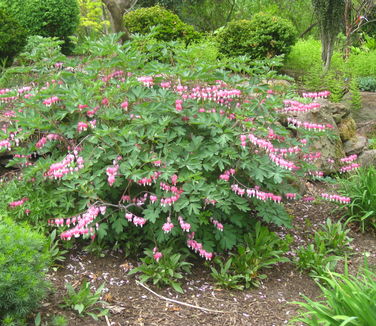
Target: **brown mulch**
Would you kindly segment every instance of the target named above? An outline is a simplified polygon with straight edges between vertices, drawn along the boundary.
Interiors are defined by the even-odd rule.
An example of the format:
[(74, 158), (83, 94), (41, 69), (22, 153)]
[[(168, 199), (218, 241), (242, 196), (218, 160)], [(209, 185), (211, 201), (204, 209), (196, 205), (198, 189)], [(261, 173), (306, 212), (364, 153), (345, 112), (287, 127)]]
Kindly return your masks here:
[[(299, 272), (292, 263), (281, 264), (266, 272), (268, 278), (262, 282), (260, 287), (241, 291), (217, 289), (211, 277), (208, 268), (202, 266), (195, 266), (192, 274), (187, 276), (183, 284), (184, 294), (178, 294), (170, 289), (160, 289), (150, 286), (152, 290), (165, 297), (209, 309), (220, 311), (220, 313), (208, 312), (169, 302), (159, 298), (136, 283), (136, 278), (126, 274), (136, 262), (127, 259), (120, 253), (107, 252), (103, 258), (77, 250), (69, 255), (61, 268), (49, 275), (55, 289), (45, 301), (41, 310), (42, 320), (50, 320), (53, 315), (62, 315), (66, 317), (70, 326), (111, 325), (163, 326), (167, 325), (190, 326), (217, 326), (243, 325), (272, 326), (287, 325), (289, 320), (297, 314), (298, 306), (290, 303), (294, 301), (302, 301), (302, 294), (315, 299), (321, 294), (319, 288), (307, 274)], [(335, 220), (341, 217), (341, 212), (333, 213), (334, 204), (322, 201), (317, 202), (297, 202), (286, 205), (289, 213), (294, 216), (294, 229), (272, 228), (282, 237), (289, 233), (293, 236), (294, 242), (289, 256), (293, 259), (295, 250), (309, 241), (311, 236), (328, 217)], [(94, 288), (105, 282), (106, 286), (103, 297), (110, 311), (107, 319), (96, 321), (89, 317), (82, 318), (72, 311), (59, 307), (66, 292), (64, 284), (67, 282), (79, 286), (84, 279), (90, 280)], [(349, 261), (354, 271), (362, 264), (364, 252), (369, 252), (369, 264), (376, 264), (376, 237), (372, 234), (361, 234), (354, 228), (349, 235), (354, 238), (352, 245), (354, 254)], [(321, 184), (310, 185), (308, 192), (313, 195), (321, 192)]]

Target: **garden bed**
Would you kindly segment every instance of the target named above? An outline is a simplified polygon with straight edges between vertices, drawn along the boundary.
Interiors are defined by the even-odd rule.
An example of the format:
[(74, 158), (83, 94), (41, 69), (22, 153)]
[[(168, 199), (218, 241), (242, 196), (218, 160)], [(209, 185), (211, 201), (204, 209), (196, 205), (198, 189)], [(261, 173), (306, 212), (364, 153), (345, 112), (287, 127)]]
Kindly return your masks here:
[[(218, 289), (209, 275), (209, 268), (197, 263), (191, 275), (187, 275), (183, 284), (184, 294), (179, 294), (168, 288), (160, 289), (147, 285), (151, 289), (161, 296), (203, 308), (207, 311), (170, 302), (156, 296), (137, 283), (135, 276), (127, 276), (127, 273), (137, 262), (125, 258), (121, 252), (107, 252), (103, 258), (80, 250), (72, 250), (63, 266), (49, 276), (56, 290), (45, 301), (41, 310), (42, 320), (50, 319), (52, 315), (64, 315), (68, 321), (68, 325), (206, 325), (269, 325), (285, 325), (298, 312), (298, 306), (290, 303), (294, 301), (302, 301), (302, 294), (315, 299), (321, 294), (319, 288), (308, 274), (299, 272), (292, 263), (284, 263), (271, 270), (267, 271), (268, 277), (260, 287), (242, 291)], [(334, 205), (327, 202), (297, 202), (287, 206), (288, 212), (294, 216), (294, 229), (273, 228), (280, 235), (292, 234), (294, 241), (289, 257), (293, 260), (295, 249), (307, 243), (310, 237), (328, 217), (337, 220), (340, 213), (333, 214)], [(66, 295), (65, 284), (67, 282), (79, 287), (84, 279), (88, 280), (96, 287), (105, 282), (105, 291), (103, 298), (110, 312), (107, 320), (94, 321), (91, 317), (80, 318), (72, 311), (60, 308), (62, 297)], [(355, 239), (352, 243), (353, 256), (349, 260), (350, 269), (355, 272), (362, 263), (364, 258), (363, 253), (367, 252), (369, 265), (376, 265), (376, 238), (371, 234), (361, 234), (354, 227), (349, 236)], [(309, 190), (312, 195), (321, 188), (321, 184), (310, 184)], [(214, 310), (222, 312), (210, 312)]]

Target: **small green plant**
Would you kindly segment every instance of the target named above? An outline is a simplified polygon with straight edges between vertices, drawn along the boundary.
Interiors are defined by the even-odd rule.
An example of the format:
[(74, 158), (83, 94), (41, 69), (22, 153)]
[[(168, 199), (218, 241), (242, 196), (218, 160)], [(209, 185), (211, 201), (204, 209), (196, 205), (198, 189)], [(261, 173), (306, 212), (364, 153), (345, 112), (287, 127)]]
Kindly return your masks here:
[(81, 287), (76, 291), (74, 287), (70, 283), (66, 283), (67, 295), (64, 299), (63, 307), (68, 307), (74, 310), (81, 316), (87, 315), (92, 317), (94, 320), (98, 320), (99, 318), (108, 314), (108, 309), (104, 309), (98, 306), (99, 305), (104, 303), (100, 298), (105, 285), (104, 283), (98, 287), (96, 291), (93, 294), (90, 288), (90, 282), (85, 280), (81, 285)]
[(212, 275), (220, 286), (242, 289), (243, 287), (248, 288), (251, 286), (259, 286), (260, 280), (265, 279), (267, 275), (259, 273), (266, 268), (272, 268), (273, 265), (284, 262), (289, 262), (288, 258), (281, 256), (288, 250), (291, 239), (282, 240), (274, 233), (269, 231), (267, 227), (263, 226), (258, 222), (255, 227), (255, 232), (245, 235), (243, 244), (237, 247), (236, 252), (232, 254), (225, 264), (219, 258), (215, 261), (219, 266), (219, 271), (212, 266)]
[(57, 316), (53, 316), (53, 318), (51, 320), (51, 324), (54, 326), (66, 326), (68, 325), (68, 321), (65, 316), (59, 315), (55, 315)]
[(314, 244), (310, 244), (306, 247), (300, 248), (297, 252), (297, 259), (295, 262), (297, 266), (300, 270), (308, 270), (311, 276), (315, 277), (318, 276), (326, 275), (328, 271), (333, 271), (337, 265), (338, 261), (343, 258), (339, 256), (330, 255), (328, 250), (325, 245), (324, 241), (320, 241)]
[(349, 229), (345, 229), (345, 226), (339, 221), (333, 224), (332, 219), (328, 218), (325, 224), (321, 225), (321, 230), (317, 231), (314, 236), (314, 240), (316, 245), (320, 246), (320, 243), (324, 243), (326, 249), (328, 253), (333, 254), (342, 254), (348, 250), (348, 245), (352, 242), (352, 238), (348, 237)]
[[(190, 273), (191, 263), (184, 261), (184, 256), (178, 253), (172, 254), (173, 248), (167, 248), (161, 252), (153, 251), (149, 249), (144, 251), (146, 257), (141, 258), (142, 264), (136, 268), (132, 269), (129, 273), (129, 275), (137, 273), (141, 273), (140, 280), (143, 283), (152, 280), (153, 284), (159, 286), (171, 286), (176, 291), (180, 293), (184, 292), (179, 281), (183, 276), (182, 272)], [(162, 254), (158, 259), (156, 253)]]
[(60, 240), (61, 239), (57, 238), (57, 232), (55, 228), (50, 234), (48, 238), (48, 246), (50, 255), (53, 262), (58, 263), (62, 262), (66, 259), (64, 255), (69, 251), (60, 248)]
[(365, 91), (372, 92), (376, 92), (376, 78), (374, 77), (361, 77), (359, 78), (358, 79), (358, 85), (360, 90)]
[(350, 275), (346, 270), (344, 275), (330, 272), (327, 276), (322, 276), (318, 279), (324, 282), (318, 283), (325, 301), (315, 301), (303, 295), (305, 302), (293, 302), (305, 309), (292, 321), (295, 325), (303, 323), (307, 325), (317, 326), (321, 325), (340, 326), (348, 325), (355, 326), (367, 326), (374, 325), (376, 320), (376, 274), (368, 269), (363, 269), (361, 273), (357, 276)]
[(6, 325), (10, 325), (10, 321), (16, 320), (21, 322), (27, 315), (38, 307), (40, 303), (47, 293), (48, 284), (45, 280), (45, 274), (50, 262), (50, 258), (47, 249), (45, 238), (25, 226), (19, 226), (10, 220), (6, 219), (0, 222), (0, 322)]
[(272, 268), (273, 265), (284, 262), (288, 262), (290, 260), (282, 255), (288, 251), (291, 238), (284, 240), (280, 239), (275, 233), (270, 231), (267, 227), (262, 226), (260, 222), (257, 222), (254, 232), (246, 234), (244, 237), (244, 244), (237, 247), (236, 254), (232, 254), (233, 260), (233, 268), (236, 274), (239, 274), (243, 275), (245, 286), (247, 288), (251, 286), (258, 286), (261, 279), (265, 279), (267, 275), (259, 273), (266, 268)]
[(342, 204), (341, 207), (346, 207), (348, 219), (346, 223), (352, 222), (359, 223), (363, 233), (367, 227), (376, 228), (376, 170), (374, 167), (360, 168), (356, 173), (352, 174), (345, 179), (343, 178), (339, 180), (341, 192), (352, 198), (349, 204)]
[(218, 271), (214, 266), (211, 266), (211, 275), (216, 281), (216, 285), (222, 288), (227, 288), (239, 290), (243, 290), (245, 286), (241, 284), (243, 280), (243, 275), (236, 275), (231, 271), (232, 263), (233, 258), (229, 258), (225, 263), (218, 257), (216, 257), (213, 262), (219, 267)]

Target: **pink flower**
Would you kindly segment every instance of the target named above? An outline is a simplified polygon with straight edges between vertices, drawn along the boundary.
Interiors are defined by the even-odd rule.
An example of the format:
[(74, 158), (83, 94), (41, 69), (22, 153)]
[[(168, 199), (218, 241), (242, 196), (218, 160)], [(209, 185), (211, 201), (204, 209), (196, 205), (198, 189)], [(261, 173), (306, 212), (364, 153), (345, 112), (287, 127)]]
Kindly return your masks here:
[(158, 252), (155, 252), (153, 256), (154, 258), (157, 262), (162, 258), (163, 254), (162, 253), (157, 251)]
[(169, 233), (171, 231), (174, 226), (169, 220), (168, 222), (167, 222), (162, 226), (162, 230), (166, 233)]
[(78, 122), (77, 129), (78, 132), (86, 131), (88, 128), (88, 124), (84, 122)]

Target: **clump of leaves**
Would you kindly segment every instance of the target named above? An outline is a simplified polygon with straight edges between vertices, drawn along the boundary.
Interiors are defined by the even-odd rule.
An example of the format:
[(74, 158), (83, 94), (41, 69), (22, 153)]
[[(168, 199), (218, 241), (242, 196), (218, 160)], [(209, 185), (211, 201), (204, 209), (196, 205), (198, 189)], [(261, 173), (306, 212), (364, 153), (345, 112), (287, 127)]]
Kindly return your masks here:
[(244, 287), (248, 288), (251, 286), (259, 286), (261, 280), (267, 277), (262, 271), (266, 268), (271, 268), (276, 264), (289, 261), (290, 260), (282, 255), (288, 251), (291, 240), (290, 237), (284, 240), (279, 238), (275, 233), (270, 231), (267, 227), (263, 226), (258, 222), (255, 227), (254, 233), (250, 233), (245, 235), (243, 244), (237, 247), (236, 252), (231, 254), (231, 257), (224, 263), (217, 259), (216, 261), (220, 268), (218, 271), (215, 267), (211, 267), (212, 272), (211, 274), (219, 286), (241, 289)]
[(337, 264), (342, 258), (341, 256), (330, 255), (326, 247), (324, 242), (318, 242), (320, 243), (310, 244), (305, 247), (301, 247), (297, 252), (297, 259), (295, 262), (297, 266), (300, 270), (308, 270), (311, 276), (318, 276), (325, 275), (329, 271), (334, 271)]
[(191, 263), (185, 261), (186, 256), (178, 253), (172, 253), (174, 248), (168, 248), (162, 251), (162, 257), (158, 259), (155, 259), (153, 251), (148, 249), (144, 251), (146, 257), (141, 259), (142, 263), (141, 265), (133, 269), (129, 273), (129, 275), (140, 273), (140, 281), (143, 283), (152, 280), (153, 285), (162, 286), (171, 286), (176, 291), (180, 293), (184, 292), (179, 281), (183, 278), (183, 272), (190, 273)]
[(348, 250), (349, 246), (353, 239), (347, 236), (351, 229), (346, 229), (344, 225), (339, 221), (333, 223), (329, 217), (325, 224), (321, 225), (321, 229), (316, 232), (314, 236), (314, 240), (317, 245), (323, 243), (326, 249), (327, 253), (334, 254), (342, 254)]
[(365, 267), (357, 276), (350, 275), (346, 269), (344, 274), (340, 274), (331, 272), (326, 276), (318, 277), (322, 282), (317, 284), (321, 289), (324, 300), (320, 301), (315, 301), (303, 295), (305, 302), (293, 302), (299, 305), (304, 309), (293, 322), (297, 323), (315, 326), (322, 325), (341, 326), (345, 325), (360, 326), (367, 326), (375, 324), (376, 316), (376, 274)]
[(81, 286), (77, 291), (70, 283), (66, 283), (67, 295), (64, 299), (63, 307), (68, 307), (74, 310), (81, 316), (87, 315), (92, 317), (94, 320), (98, 320), (99, 318), (108, 314), (108, 309), (104, 309), (99, 306), (105, 302), (100, 300), (105, 284), (100, 285), (94, 293), (93, 293), (90, 288), (91, 283), (85, 280), (81, 285)]
[(347, 208), (346, 214), (348, 217), (347, 223), (352, 222), (359, 223), (362, 233), (369, 227), (376, 228), (376, 169), (373, 167), (368, 167), (366, 168), (361, 168), (355, 173), (350, 175), (345, 179), (339, 179), (341, 191), (352, 199), (350, 203), (342, 206)]

